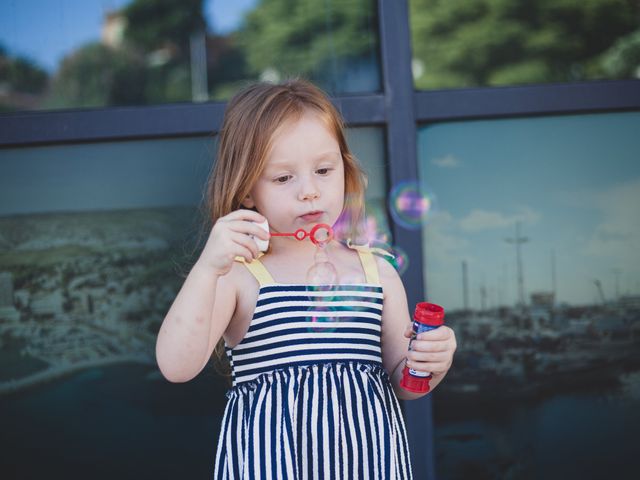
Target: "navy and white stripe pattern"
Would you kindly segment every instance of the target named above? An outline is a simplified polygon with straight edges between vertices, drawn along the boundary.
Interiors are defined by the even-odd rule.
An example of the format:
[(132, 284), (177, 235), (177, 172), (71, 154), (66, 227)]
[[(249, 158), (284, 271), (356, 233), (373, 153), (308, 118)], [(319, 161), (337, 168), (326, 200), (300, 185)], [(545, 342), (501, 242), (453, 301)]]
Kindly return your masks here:
[(272, 284), (260, 287), (255, 313), (245, 338), (236, 346), (226, 350), (232, 366), (233, 387), (229, 390), (216, 453), (214, 478), (219, 479), (412, 479), (409, 451), (403, 417), (388, 374), (382, 365), (380, 337), (381, 330), (382, 288), (378, 285), (366, 284), (333, 286), (329, 289), (299, 285)]
[(380, 335), (381, 331), (381, 315), (383, 298), (381, 286), (363, 285), (330, 286), (326, 288), (301, 285), (275, 285), (262, 287), (251, 324), (244, 339), (231, 350), (227, 346), (226, 351), (233, 369), (232, 373), (233, 385), (253, 379), (261, 374), (282, 366), (310, 364), (317, 361), (336, 360), (361, 360), (381, 363)]

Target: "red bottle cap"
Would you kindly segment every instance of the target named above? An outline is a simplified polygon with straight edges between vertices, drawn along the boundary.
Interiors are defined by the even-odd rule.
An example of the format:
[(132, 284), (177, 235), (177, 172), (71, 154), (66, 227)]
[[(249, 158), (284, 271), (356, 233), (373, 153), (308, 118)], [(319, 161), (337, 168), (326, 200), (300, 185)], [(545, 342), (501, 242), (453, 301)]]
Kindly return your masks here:
[(439, 305), (428, 302), (419, 302), (416, 306), (413, 319), (421, 323), (433, 326), (439, 326), (444, 324), (444, 309)]
[(429, 377), (414, 377), (406, 372), (401, 379), (400, 385), (405, 389), (412, 392), (417, 393), (424, 393), (428, 392), (430, 388), (429, 383)]

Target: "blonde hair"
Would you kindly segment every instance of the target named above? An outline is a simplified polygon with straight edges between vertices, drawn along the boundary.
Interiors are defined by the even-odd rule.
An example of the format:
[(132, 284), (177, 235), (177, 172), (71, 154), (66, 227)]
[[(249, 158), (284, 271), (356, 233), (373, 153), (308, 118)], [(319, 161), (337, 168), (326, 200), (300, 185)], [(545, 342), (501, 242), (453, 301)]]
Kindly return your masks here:
[[(364, 216), (364, 194), (367, 184), (367, 178), (358, 161), (349, 149), (346, 141), (344, 121), (327, 96), (322, 90), (307, 80), (295, 77), (278, 84), (259, 82), (246, 86), (233, 96), (227, 105), (218, 139), (217, 158), (208, 179), (204, 196), (205, 215), (204, 230), (207, 234), (218, 219), (242, 207), (242, 203), (263, 171), (275, 134), (282, 125), (291, 120), (298, 120), (307, 110), (316, 113), (336, 139), (343, 159), (345, 186), (345, 203), (339, 219), (334, 227), (335, 239), (342, 240), (349, 237), (355, 240), (360, 238)], [(215, 370), (225, 375), (229, 374), (229, 365), (225, 354), (224, 341), (222, 337), (214, 349), (216, 363), (227, 368)]]

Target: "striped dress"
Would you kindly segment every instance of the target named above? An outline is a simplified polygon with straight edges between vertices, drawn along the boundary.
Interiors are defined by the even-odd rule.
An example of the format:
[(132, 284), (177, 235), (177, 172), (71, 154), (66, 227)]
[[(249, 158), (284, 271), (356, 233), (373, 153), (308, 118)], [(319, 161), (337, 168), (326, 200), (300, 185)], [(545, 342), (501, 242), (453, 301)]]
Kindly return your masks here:
[(373, 254), (359, 246), (358, 252), (366, 274), (366, 283), (324, 286), (275, 283), (259, 259), (245, 264), (260, 283), (256, 308), (246, 336), (239, 344), (226, 350), (232, 369), (233, 384), (228, 392), (215, 459), (214, 479), (412, 479), (410, 457), (404, 421), (398, 400), (391, 386), (389, 375), (382, 365), (381, 348), (381, 318), (383, 295)]

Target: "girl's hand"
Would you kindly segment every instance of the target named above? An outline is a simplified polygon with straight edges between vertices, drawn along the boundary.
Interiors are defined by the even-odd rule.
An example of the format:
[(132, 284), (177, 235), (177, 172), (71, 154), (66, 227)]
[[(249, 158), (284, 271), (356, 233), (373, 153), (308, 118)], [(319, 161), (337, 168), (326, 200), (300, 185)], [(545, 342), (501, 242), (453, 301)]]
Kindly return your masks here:
[[(434, 376), (446, 373), (452, 365), (453, 357), (457, 344), (454, 331), (445, 324), (435, 329), (420, 333), (414, 340), (410, 341), (409, 351), (407, 357), (407, 366), (417, 371), (427, 372), (431, 372)], [(413, 334), (413, 323), (410, 321), (404, 333), (404, 337), (411, 338)]]
[(230, 271), (236, 256), (242, 256), (249, 262), (258, 257), (259, 250), (255, 240), (248, 235), (267, 240), (271, 235), (253, 222), (262, 223), (267, 219), (255, 211), (244, 209), (238, 209), (218, 219), (212, 228), (210, 235), (198, 261), (214, 271), (219, 276), (225, 275)]

